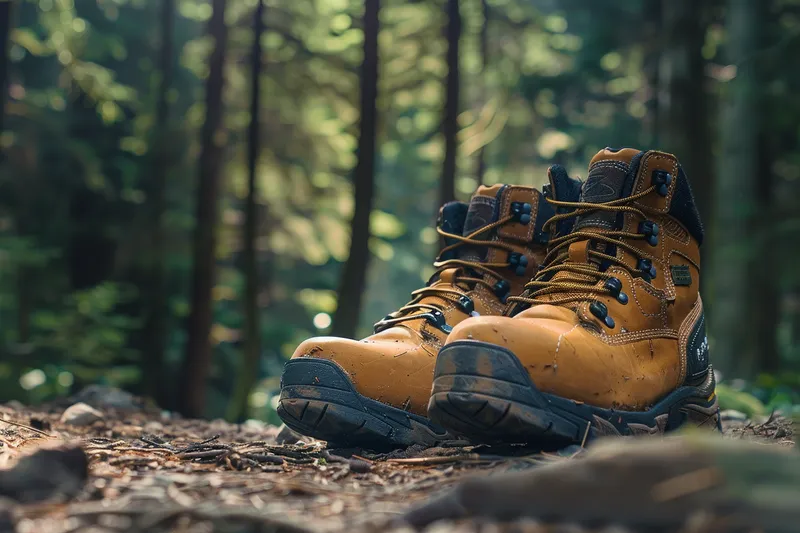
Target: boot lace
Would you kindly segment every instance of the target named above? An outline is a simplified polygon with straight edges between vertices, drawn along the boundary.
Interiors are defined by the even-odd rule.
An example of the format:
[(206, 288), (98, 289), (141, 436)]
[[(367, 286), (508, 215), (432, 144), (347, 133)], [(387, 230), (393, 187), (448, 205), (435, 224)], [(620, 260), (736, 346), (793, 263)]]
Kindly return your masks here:
[[(630, 204), (658, 189), (656, 184), (639, 193), (623, 198), (604, 203), (566, 202), (546, 198), (554, 206), (575, 209), (571, 212), (554, 215), (544, 225), (544, 231), (562, 220), (583, 215), (598, 210), (621, 213), (633, 213), (644, 219), (639, 225), (639, 232), (632, 232), (615, 230), (589, 231), (579, 229), (562, 236), (551, 237), (550, 247), (535, 278), (525, 285), (525, 290), (521, 295), (508, 298), (509, 303), (508, 314), (514, 314), (528, 306), (544, 303), (556, 305), (585, 301), (587, 294), (610, 295), (627, 304), (628, 298), (621, 290), (621, 281), (604, 270), (613, 263), (630, 272), (632, 276), (653, 279), (656, 273), (651, 261), (640, 256), (641, 251), (625, 242), (630, 239), (645, 239), (655, 246), (660, 229), (658, 225), (647, 219), (648, 213), (656, 213), (651, 209), (634, 207)], [(568, 249), (571, 244), (585, 240), (599, 242), (629, 251), (639, 258), (636, 269), (613, 255), (588, 248), (589, 263), (578, 263), (569, 261)], [(589, 310), (613, 329), (613, 320), (607, 314), (606, 306), (599, 301)], [(562, 272), (568, 273), (555, 279), (555, 275)], [(598, 285), (604, 279), (604, 284)]]
[[(435, 272), (426, 286), (412, 292), (412, 300), (374, 325), (374, 329), (376, 333), (404, 322), (419, 319), (425, 319), (440, 330), (449, 333), (453, 328), (446, 323), (443, 311), (444, 304), (423, 302), (419, 301), (430, 296), (437, 296), (448, 302), (455, 302), (461, 311), (472, 316), (477, 316), (472, 299), (465, 293), (477, 285), (485, 285), (505, 302), (505, 297), (510, 287), (510, 282), (498, 274), (498, 270), (514, 266), (520, 266), (524, 269), (527, 264), (527, 258), (523, 255), (515, 253), (511, 246), (500, 241), (478, 240), (478, 237), (513, 220), (520, 220), (518, 214), (512, 214), (480, 228), (466, 236), (446, 232), (437, 226), (437, 232), (446, 239), (458, 241), (441, 249), (439, 258), (452, 251), (464, 246), (501, 249), (509, 252), (509, 261), (493, 263), (473, 261), (455, 258), (434, 262)], [(431, 285), (447, 269), (456, 269), (452, 284)], [(484, 277), (478, 277), (483, 274), (498, 280), (493, 283)]]

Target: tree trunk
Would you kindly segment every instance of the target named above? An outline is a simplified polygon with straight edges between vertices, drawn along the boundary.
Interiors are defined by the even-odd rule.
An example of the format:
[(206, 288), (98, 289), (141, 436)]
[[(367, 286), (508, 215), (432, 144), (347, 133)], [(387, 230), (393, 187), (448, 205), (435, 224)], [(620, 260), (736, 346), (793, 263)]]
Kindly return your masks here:
[(713, 180), (711, 140), (705, 78), (705, 62), (702, 56), (702, 49), (708, 25), (708, 13), (693, 0), (670, 0), (661, 2), (663, 31), (659, 34), (666, 42), (660, 57), (658, 77), (659, 81), (658, 114), (657, 124), (660, 149), (673, 153), (678, 157), (691, 182), (697, 207), (701, 215), (710, 221)]
[(332, 334), (350, 338), (356, 335), (369, 260), (370, 216), (373, 205), (377, 110), (376, 106), (378, 78), (378, 43), (380, 0), (365, 0), (365, 8), (363, 17), (364, 39), (360, 89), (360, 130), (357, 150), (358, 160), (354, 173), (354, 194), (355, 206), (351, 224), (351, 237), (350, 252), (343, 269), (338, 291), (338, 305), (333, 318)]
[(243, 267), (245, 279), (244, 310), (244, 348), (240, 367), (237, 376), (237, 382), (228, 411), (228, 419), (234, 421), (245, 418), (248, 412), (248, 400), (259, 375), (259, 365), (261, 350), (258, 299), (260, 287), (258, 277), (256, 244), (258, 224), (257, 187), (256, 180), (260, 148), (260, 80), (262, 60), (261, 38), (264, 32), (264, 0), (257, 0), (253, 28), (253, 41), (251, 51), (251, 86), (250, 119), (248, 131), (248, 187), (245, 206), (245, 216), (243, 242)]
[(12, 2), (9, 0), (0, 0), (0, 134), (2, 134), (4, 125), (4, 107), (8, 92), (8, 55), (9, 37), (11, 26), (11, 18)]
[(750, 276), (753, 281), (749, 286), (751, 290), (749, 300), (751, 308), (759, 310), (754, 315), (754, 353), (757, 357), (755, 371), (775, 373), (781, 370), (781, 363), (776, 331), (781, 318), (779, 313), (780, 299), (778, 288), (778, 280), (774, 269), (765, 267), (765, 265), (778, 265), (780, 261), (779, 251), (781, 246), (773, 236), (777, 222), (773, 214), (775, 210), (774, 191), (775, 177), (771, 167), (775, 157), (772, 148), (777, 142), (766, 132), (762, 131), (760, 136), (759, 155), (759, 172), (756, 199), (757, 224), (752, 228), (757, 231), (757, 249), (758, 261), (750, 261)]
[(199, 418), (205, 410), (206, 381), (210, 371), (212, 352), (210, 337), (212, 322), (212, 292), (215, 270), (216, 232), (224, 134), (222, 130), (224, 69), (227, 41), (227, 28), (225, 22), (226, 0), (212, 0), (213, 10), (207, 31), (216, 43), (209, 59), (209, 73), (206, 83), (206, 115), (201, 134), (201, 150), (199, 158), (199, 184), (197, 193), (196, 224), (194, 233), (193, 270), (190, 299), (191, 308), (187, 326), (187, 339), (184, 363), (181, 401), (183, 415)]
[(17, 336), (16, 342), (21, 345), (27, 344), (30, 339), (31, 314), (33, 310), (33, 299), (31, 279), (31, 273), (32, 267), (29, 265), (22, 265), (17, 268)]
[(659, 71), (664, 45), (663, 38), (664, 34), (662, 22), (663, 0), (649, 0), (643, 4), (642, 13), (643, 20), (645, 49), (643, 63), (643, 73), (647, 94), (645, 103), (646, 113), (642, 120), (643, 144), (649, 148), (659, 148), (659, 108), (658, 104), (660, 88), (659, 83)]
[[(481, 5), (483, 17), (483, 22), (481, 28), (480, 37), (481, 70), (483, 86), (483, 94), (482, 105), (486, 105), (489, 92), (486, 81), (486, 77), (489, 60), (489, 37), (488, 33), (490, 14), (488, 0), (481, 0)], [(478, 152), (477, 159), (476, 181), (478, 185), (484, 184), (484, 178), (486, 170), (486, 145), (483, 143)]]
[(455, 181), (457, 157), (457, 141), (458, 127), (457, 120), (459, 109), (460, 88), (459, 49), (459, 44), (462, 28), (459, 0), (447, 0), (447, 14), (448, 20), (445, 33), (447, 44), (446, 62), (448, 69), (445, 88), (445, 106), (442, 127), (445, 145), (445, 151), (440, 184), (440, 205), (455, 199)]
[(712, 312), (709, 317), (713, 342), (713, 356), (723, 374), (729, 377), (751, 377), (756, 367), (753, 346), (752, 307), (748, 299), (750, 295), (750, 260), (755, 242), (753, 238), (753, 217), (760, 173), (758, 167), (758, 140), (760, 128), (759, 99), (756, 52), (759, 48), (760, 0), (729, 0), (726, 25), (728, 33), (727, 47), (728, 63), (736, 67), (736, 75), (727, 85), (721, 117), (721, 155), (718, 165), (719, 173), (714, 187), (715, 219), (712, 247), (713, 271), (705, 278), (713, 281)]
[(168, 92), (172, 84), (173, 72), (172, 58), (174, 53), (174, 0), (162, 0), (160, 12), (161, 32), (160, 46), (158, 63), (161, 76), (157, 99), (153, 140), (154, 153), (152, 171), (152, 189), (150, 193), (152, 258), (151, 262), (149, 308), (145, 325), (147, 348), (144, 354), (144, 364), (145, 392), (163, 405), (165, 400), (165, 384), (163, 378), (163, 363), (166, 338), (167, 302), (167, 293), (165, 282), (166, 253), (163, 220), (166, 207), (166, 182), (170, 166), (168, 130), (169, 115)]

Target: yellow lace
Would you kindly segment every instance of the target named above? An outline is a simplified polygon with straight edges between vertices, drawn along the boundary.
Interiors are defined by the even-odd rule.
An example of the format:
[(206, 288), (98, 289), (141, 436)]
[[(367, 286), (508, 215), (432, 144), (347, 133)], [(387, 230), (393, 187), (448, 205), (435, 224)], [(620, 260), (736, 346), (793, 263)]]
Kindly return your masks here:
[[(405, 321), (426, 317), (429, 312), (442, 312), (442, 306), (432, 303), (421, 303), (418, 301), (428, 296), (438, 296), (448, 301), (456, 301), (465, 295), (468, 289), (464, 289), (458, 284), (484, 285), (491, 289), (494, 284), (485, 278), (464, 275), (469, 271), (487, 274), (501, 281), (508, 281), (497, 273), (497, 270), (510, 267), (510, 262), (494, 263), (471, 261), (460, 259), (449, 259), (444, 261), (436, 261), (433, 265), (436, 269), (433, 279), (447, 269), (458, 269), (452, 285), (444, 286), (427, 286), (411, 292), (412, 300), (376, 324), (376, 330), (393, 326)], [(441, 249), (439, 257), (460, 247), (468, 245), (479, 247), (502, 249), (511, 252), (515, 250), (509, 245), (499, 241), (480, 240), (476, 238), (514, 219), (512, 214), (497, 221), (482, 227), (466, 236), (449, 233), (437, 227), (437, 231), (443, 238), (459, 241)]]
[[(600, 271), (597, 264), (576, 263), (568, 261), (568, 249), (571, 244), (584, 240), (601, 241), (626, 250), (636, 255), (640, 255), (640, 250), (626, 243), (624, 239), (646, 239), (647, 235), (633, 232), (597, 230), (593, 231), (577, 230), (562, 236), (551, 238), (548, 251), (542, 264), (534, 279), (525, 285), (525, 290), (520, 296), (508, 297), (509, 310), (516, 308), (518, 304), (534, 305), (541, 303), (560, 305), (584, 300), (587, 293), (605, 295), (611, 294), (611, 290), (602, 285), (598, 285), (598, 281), (610, 279), (613, 275)], [(575, 211), (554, 215), (544, 225), (544, 230), (563, 220), (599, 210), (615, 212), (633, 213), (647, 220), (647, 213), (655, 213), (655, 210), (627, 205), (653, 192), (657, 186), (652, 186), (645, 190), (628, 197), (604, 203), (570, 202), (557, 201), (549, 198), (545, 200), (557, 207), (571, 208)], [(588, 256), (617, 265), (633, 273), (629, 265), (617, 257), (594, 250), (588, 249)], [(561, 297), (552, 297), (545, 300), (541, 296), (567, 293)], [(557, 279), (553, 279), (560, 271), (569, 273)]]

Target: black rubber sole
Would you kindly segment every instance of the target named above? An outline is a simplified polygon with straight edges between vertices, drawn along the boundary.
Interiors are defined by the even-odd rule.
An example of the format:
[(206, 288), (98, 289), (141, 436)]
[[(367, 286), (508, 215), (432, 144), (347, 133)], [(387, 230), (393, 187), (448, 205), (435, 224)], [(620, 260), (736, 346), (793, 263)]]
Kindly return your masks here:
[(459, 341), (444, 347), (438, 355), (428, 413), (430, 418), (457, 436), (463, 436), (473, 442), (490, 444), (509, 443), (527, 444), (545, 449), (554, 449), (607, 435), (661, 434), (687, 424), (720, 430), (719, 406), (714, 390), (713, 373), (709, 373), (708, 382), (698, 387), (680, 387), (647, 411), (637, 412), (599, 408), (538, 391), (518, 359), (511, 351), (499, 346), (478, 341)]
[(337, 446), (359, 447), (378, 450), (409, 447), (416, 444), (430, 446), (451, 438), (444, 429), (438, 427), (425, 418), (382, 403), (359, 394), (345, 373), (334, 363), (328, 360), (307, 357), (290, 360), (286, 365), (281, 380), (281, 392), (277, 413), (287, 426), (302, 434), (326, 441)]

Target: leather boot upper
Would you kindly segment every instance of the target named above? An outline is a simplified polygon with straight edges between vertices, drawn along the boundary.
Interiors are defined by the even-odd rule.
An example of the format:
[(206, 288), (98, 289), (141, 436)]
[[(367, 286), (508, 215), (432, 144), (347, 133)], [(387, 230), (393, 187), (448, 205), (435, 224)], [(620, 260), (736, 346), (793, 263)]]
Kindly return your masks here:
[[(490, 187), (480, 187), (469, 203), (451, 202), (440, 208), (437, 228), (443, 239), (443, 247), (434, 265), (437, 270), (426, 286), (414, 292), (410, 302), (375, 325), (375, 333), (363, 340), (323, 337), (308, 339), (296, 349), (293, 358), (311, 357), (329, 359), (344, 370), (360, 394), (416, 414), (425, 415), (432, 383), (435, 358), (452, 328), (470, 316), (499, 315), (505, 310), (508, 296), (520, 294), (544, 258), (548, 236), (543, 227), (554, 211), (539, 191), (529, 187), (498, 185)], [(569, 187), (573, 183), (564, 172), (558, 187)]]
[(505, 316), (474, 318), (460, 324), (452, 332), (447, 343), (468, 339), (487, 342), (508, 348), (516, 355), (539, 390), (599, 407), (632, 410), (644, 410), (682, 384), (700, 383), (711, 377), (701, 299), (699, 293), (700, 253), (703, 231), (686, 176), (673, 155), (655, 151), (603, 149), (592, 160), (579, 202), (560, 204), (575, 211), (554, 217), (552, 225), (571, 217), (575, 222), (571, 233), (553, 238), (543, 265), (522, 296), (514, 299)]

